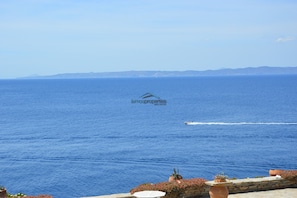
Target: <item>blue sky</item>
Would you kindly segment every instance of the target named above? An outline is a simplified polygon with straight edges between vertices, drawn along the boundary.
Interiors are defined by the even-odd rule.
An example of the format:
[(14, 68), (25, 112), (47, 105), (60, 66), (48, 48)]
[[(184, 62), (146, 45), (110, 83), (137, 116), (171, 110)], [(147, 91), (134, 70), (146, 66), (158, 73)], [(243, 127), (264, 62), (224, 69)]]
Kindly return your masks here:
[(268, 66), (297, 66), (297, 0), (158, 0), (22, 0), (1, 0), (0, 5), (0, 78), (12, 78), (33, 75), (49, 75), (61, 73), (119, 71), (136, 70), (174, 70), (178, 71), (187, 70), (198, 70)]

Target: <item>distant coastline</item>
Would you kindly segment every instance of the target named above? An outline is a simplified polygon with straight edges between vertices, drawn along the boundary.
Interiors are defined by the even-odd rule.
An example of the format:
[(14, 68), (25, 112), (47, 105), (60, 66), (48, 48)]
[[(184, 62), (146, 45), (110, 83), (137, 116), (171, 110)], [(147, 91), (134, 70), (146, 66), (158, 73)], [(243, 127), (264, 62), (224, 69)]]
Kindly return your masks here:
[(237, 76), (260, 75), (297, 75), (297, 67), (276, 67), (262, 66), (260, 67), (250, 67), (234, 69), (226, 69), (210, 70), (198, 71), (194, 70), (178, 71), (133, 71), (111, 72), (103, 72), (77, 73), (66, 73), (53, 75), (43, 76), (35, 75), (37, 76), (31, 76), (19, 78), (20, 79), (68, 79), (91, 78), (131, 78), (154, 77), (187, 77), (210, 76)]

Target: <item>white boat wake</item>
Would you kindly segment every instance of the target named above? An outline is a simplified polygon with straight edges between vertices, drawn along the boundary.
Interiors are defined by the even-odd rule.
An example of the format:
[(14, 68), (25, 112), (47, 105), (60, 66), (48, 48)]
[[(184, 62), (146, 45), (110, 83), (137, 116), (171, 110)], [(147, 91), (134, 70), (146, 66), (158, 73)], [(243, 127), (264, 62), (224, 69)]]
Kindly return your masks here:
[(186, 125), (297, 125), (297, 123), (293, 122), (185, 122)]

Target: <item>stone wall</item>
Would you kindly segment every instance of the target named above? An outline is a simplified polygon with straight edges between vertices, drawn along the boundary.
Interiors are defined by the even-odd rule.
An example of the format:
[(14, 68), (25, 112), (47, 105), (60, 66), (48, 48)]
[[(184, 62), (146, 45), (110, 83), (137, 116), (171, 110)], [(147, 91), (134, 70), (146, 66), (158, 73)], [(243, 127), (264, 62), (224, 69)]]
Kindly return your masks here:
[[(181, 192), (170, 193), (166, 194), (163, 198), (209, 198), (209, 193), (210, 186), (224, 185), (228, 186), (229, 194), (243, 193), (269, 190), (289, 188), (297, 188), (297, 178), (291, 179), (284, 179), (278, 176), (270, 176), (272, 177), (254, 178), (240, 179), (228, 180), (227, 182), (219, 183), (211, 181), (206, 182), (204, 186), (199, 188), (190, 188), (185, 191)], [(134, 198), (134, 196), (129, 193), (125, 194), (119, 195), (112, 195), (111, 197), (103, 196), (101, 198)]]
[(271, 190), (277, 189), (292, 188), (297, 188), (297, 178), (291, 179), (284, 179), (279, 176), (271, 176), (273, 177), (254, 178), (240, 179), (228, 180), (225, 182), (219, 182), (209, 181), (205, 183), (207, 185), (204, 187), (203, 194), (188, 194), (182, 197), (194, 197), (198, 198), (203, 197), (209, 197), (208, 193), (211, 186), (227, 186), (230, 195), (231, 194), (242, 193), (253, 192)]
[(277, 177), (273, 177), (253, 178), (241, 179), (233, 180), (229, 180), (230, 184), (226, 186), (228, 186), (229, 192), (230, 194), (239, 193), (252, 192), (257, 191), (261, 191), (277, 189), (290, 188), (296, 188), (297, 186), (297, 180), (295, 179), (290, 180), (288, 179), (284, 179), (280, 177), (276, 176)]
[(228, 187), (229, 193), (230, 194), (243, 193), (261, 191), (279, 189), (297, 187), (297, 179), (288, 180), (290, 179), (284, 179), (279, 176), (273, 176), (271, 177), (255, 178), (239, 179), (229, 180), (226, 182), (219, 183), (212, 181), (208, 181), (202, 188), (204, 189), (200, 189), (190, 188), (188, 190), (179, 192), (175, 192), (166, 194), (164, 198), (209, 198), (209, 190), (211, 186), (217, 186), (224, 185)]

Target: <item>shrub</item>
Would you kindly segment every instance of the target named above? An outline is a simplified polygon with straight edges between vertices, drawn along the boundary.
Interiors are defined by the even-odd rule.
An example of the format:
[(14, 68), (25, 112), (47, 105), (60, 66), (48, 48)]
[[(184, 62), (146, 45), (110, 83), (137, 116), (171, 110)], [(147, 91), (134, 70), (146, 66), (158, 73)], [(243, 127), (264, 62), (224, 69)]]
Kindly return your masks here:
[(40, 195), (32, 196), (28, 196), (22, 193), (12, 194), (7, 193), (7, 198), (53, 198), (52, 196), (48, 195)]
[(183, 197), (181, 196), (190, 197), (185, 195), (188, 194), (192, 194), (196, 195), (197, 194), (199, 195), (203, 193), (206, 185), (205, 182), (208, 181), (202, 178), (194, 178), (192, 179), (187, 179), (183, 180), (182, 179), (180, 183), (174, 182), (164, 182), (153, 184), (150, 183), (142, 184), (132, 189), (130, 192), (132, 194), (136, 192), (148, 190), (156, 190), (166, 192), (166, 197)]
[(293, 180), (297, 180), (297, 170), (283, 170), (280, 175), (282, 178), (287, 179)]

